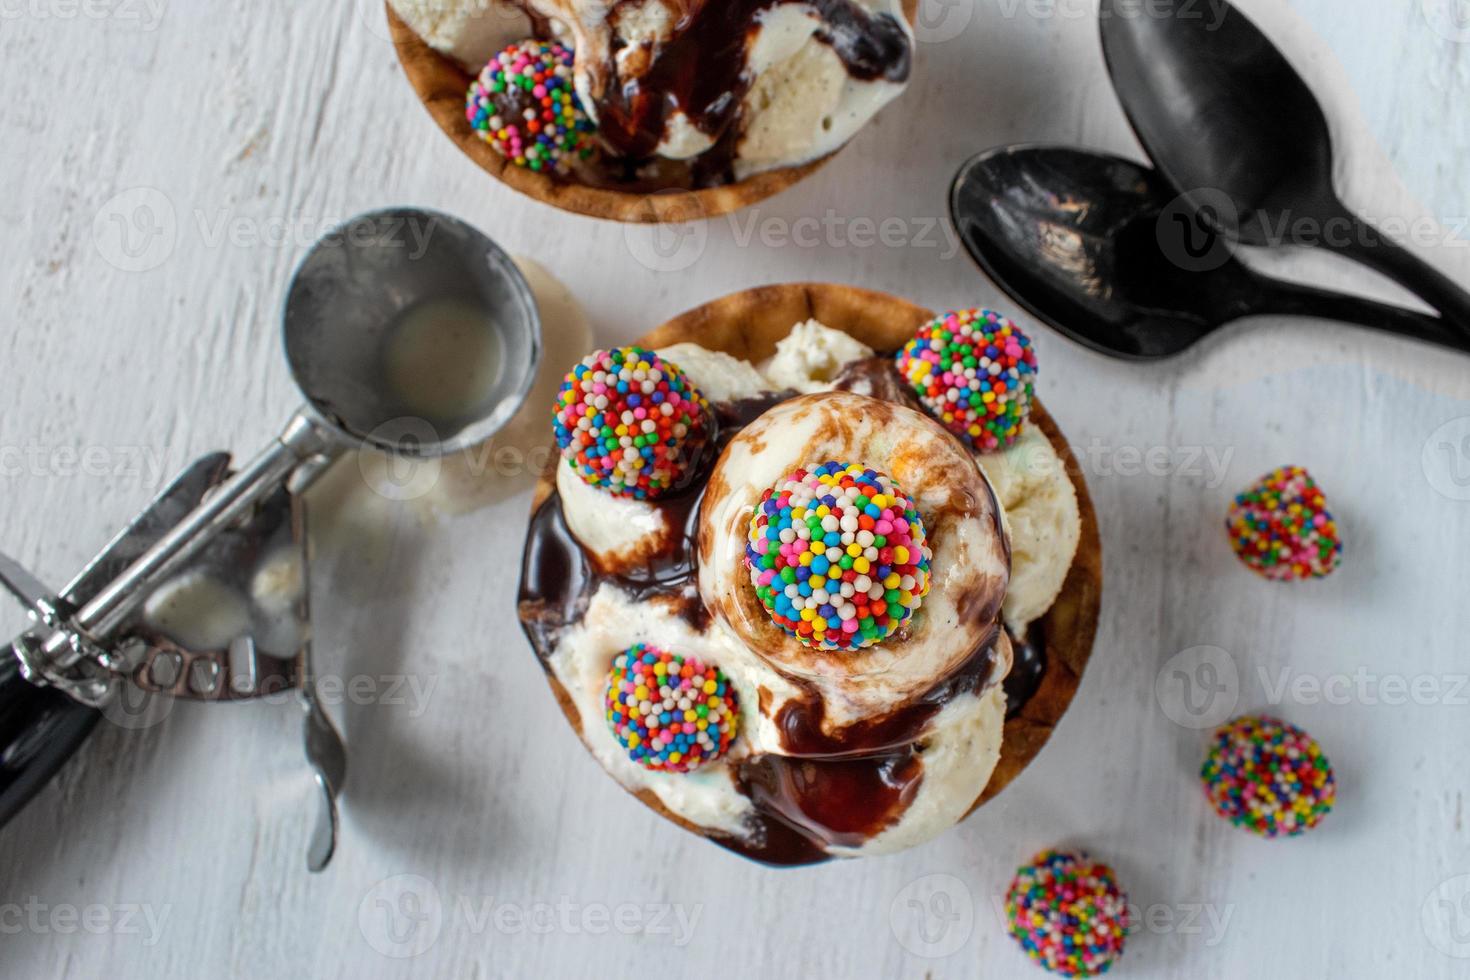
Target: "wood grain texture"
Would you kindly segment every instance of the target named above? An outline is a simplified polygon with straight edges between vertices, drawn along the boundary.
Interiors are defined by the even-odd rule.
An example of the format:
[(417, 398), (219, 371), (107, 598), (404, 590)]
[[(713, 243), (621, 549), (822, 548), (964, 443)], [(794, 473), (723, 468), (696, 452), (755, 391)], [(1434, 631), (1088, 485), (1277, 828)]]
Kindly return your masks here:
[[(752, 362), (769, 358), (795, 325), (812, 319), (853, 336), (876, 351), (898, 350), (935, 312), (899, 297), (851, 286), (823, 283), (787, 283), (763, 286), (711, 300), (668, 321), (636, 341), (650, 350), (690, 342)], [(1033, 403), (1030, 422), (1040, 427), (1056, 450), (1077, 491), (1082, 528), (1076, 556), (1055, 604), (1036, 624), (1046, 638), (1046, 668), (1038, 689), (1022, 711), (1005, 723), (1001, 754), (995, 772), (969, 812), (996, 797), (1036, 758), (1071, 703), (1093, 649), (1102, 597), (1102, 556), (1098, 524), (1083, 474), (1057, 424), (1039, 401)], [(580, 733), (580, 717), (570, 695), (550, 671), (546, 677), (568, 723)], [(693, 833), (704, 831), (669, 811), (650, 790), (634, 794), (650, 809)], [(538, 483), (532, 497), (531, 514), (555, 490), (554, 476), (546, 474)]]
[[(1328, 323), (1260, 318), (1161, 366), (1120, 364), (1083, 351), (1023, 317), (1038, 342), (1040, 396), (1067, 434), (1099, 513), (1107, 588), (1093, 657), (1073, 704), (1034, 763), (1000, 796), (942, 838), (900, 856), (777, 873), (747, 863), (656, 819), (605, 776), (549, 706), (544, 679), (514, 625), (515, 568), (531, 485), (510, 453), (498, 464), (512, 486), (475, 511), (441, 519), (406, 505), (354, 515), (319, 551), (312, 572), (318, 656), (343, 689), (331, 702), (352, 751), (340, 855), (326, 876), (303, 871), (313, 792), (301, 755), (299, 713), (289, 705), (178, 705), (151, 728), (104, 721), (85, 750), (0, 837), (0, 977), (313, 978), (674, 976), (1037, 977), (995, 915), (1015, 866), (1043, 846), (1082, 845), (1111, 861), (1147, 919), (1113, 977), (1227, 980), (1246, 976), (1459, 978), (1467, 971), (1454, 940), (1469, 858), (1466, 675), (1470, 455), (1463, 452), (1470, 380), (1463, 358)], [(1139, 154), (1105, 79), (1089, 3), (927, 2), (912, 89), (813, 177), (747, 210), (691, 227), (611, 224), (548, 208), (493, 180), (442, 136), (402, 74), (380, 2), (0, 4), (0, 178), (0, 296), (0, 547), (54, 583), (66, 579), (176, 471), (207, 450), (260, 448), (297, 404), (277, 338), (278, 307), (293, 266), (316, 235), (360, 210), (403, 202), (450, 210), (551, 269), (589, 310), (599, 345), (626, 343), (680, 312), (739, 289), (796, 279), (849, 283), (942, 307), (1011, 306), (956, 247), (943, 216), (945, 188), (963, 159), (1002, 142), (1057, 141)], [(1252, 0), (1242, 3), (1330, 102), (1344, 193), (1365, 213), (1456, 226), (1470, 205), (1470, 171), (1463, 165), (1470, 48), (1435, 33), (1415, 2)], [(1162, 710), (1200, 646), (1225, 651), (1222, 708), (1277, 711), (1321, 739), (1339, 773), (1340, 805), (1319, 831), (1298, 841), (1256, 841), (1213, 818), (1195, 780), (1205, 736)], [(1239, 568), (1219, 530), (1230, 496), (1273, 465), (1307, 464), (1325, 488), (1348, 540), (1344, 569), (1317, 585), (1286, 589)], [(1334, 287), (1390, 298), (1401, 294), (1341, 264), (1294, 255), (1251, 260)], [(692, 935), (598, 926), (597, 910), (699, 909)], [(50, 912), (144, 906), (163, 918), (156, 936), (136, 919), (91, 933)], [(1427, 703), (1356, 691), (1358, 673), (1440, 685)], [(1433, 234), (1414, 246), (1429, 261), (1470, 282), (1470, 248)], [(423, 923), (381, 883), (407, 874), (439, 911)], [(590, 916), (544, 930), (511, 913), (566, 901)], [(430, 943), (415, 958), (384, 955), (388, 925)], [(0, 627), (19, 628), (23, 617), (0, 602)], [(10, 931), (31, 902), (41, 919)]]

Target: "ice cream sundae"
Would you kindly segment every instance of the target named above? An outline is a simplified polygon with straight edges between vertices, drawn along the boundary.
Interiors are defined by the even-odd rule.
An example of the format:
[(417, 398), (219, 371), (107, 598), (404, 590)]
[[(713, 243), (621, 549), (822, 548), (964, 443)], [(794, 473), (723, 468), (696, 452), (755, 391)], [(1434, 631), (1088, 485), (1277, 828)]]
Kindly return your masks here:
[[(893, 852), (923, 842), (953, 825), (1029, 761), (1066, 705), (1091, 643), (1097, 607), (1097, 534), (1085, 496), (1034, 396), (1037, 358), (1020, 327), (984, 310), (932, 316), (899, 301), (841, 287), (768, 287), (759, 301), (656, 331), (652, 346), (596, 351), (567, 376), (555, 408), (554, 432), (563, 458), (533, 514), (524, 561), (519, 615), (565, 713), (600, 765), (661, 814), (734, 850), (774, 865)], [(807, 317), (780, 322), (793, 297)]]

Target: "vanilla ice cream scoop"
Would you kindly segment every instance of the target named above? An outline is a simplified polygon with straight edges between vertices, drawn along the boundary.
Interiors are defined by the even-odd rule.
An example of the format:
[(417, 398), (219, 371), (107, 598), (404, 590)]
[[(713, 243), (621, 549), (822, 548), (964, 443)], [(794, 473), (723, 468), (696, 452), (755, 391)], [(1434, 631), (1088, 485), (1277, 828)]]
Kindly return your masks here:
[[(806, 680), (824, 691), (829, 719), (860, 718), (912, 698), (955, 669), (995, 636), (1010, 574), (1010, 555), (998, 504), (988, 482), (964, 447), (926, 416), (901, 406), (844, 391), (791, 398), (765, 413), (730, 441), (710, 477), (698, 525), (699, 591), (706, 604), (750, 650), (786, 674)], [(911, 620), (886, 641), (858, 650), (815, 649), (778, 627), (756, 596), (745, 561), (750, 521), (763, 492), (797, 468), (831, 459), (851, 460), (889, 474), (904, 488), (923, 517), (932, 550), (930, 591)], [(1011, 666), (1008, 662), (996, 664), (991, 678), (998, 683)]]
[[(646, 0), (638, 5), (613, 4), (608, 18), (576, 27), (579, 88), (607, 143), (617, 154), (628, 158), (701, 156), (711, 171), (729, 165), (746, 172), (803, 163), (834, 151), (902, 88), (910, 73), (912, 40), (898, 0), (820, 0), (798, 3), (763, 0)], [(561, 6), (582, 9), (607, 6), (588, 0), (559, 0)]]
[(469, 71), (476, 73), (493, 54), (508, 45), (531, 35), (534, 29), (532, 19), (519, 5), (503, 0), (390, 0), (394, 11), (430, 46), (453, 58)]

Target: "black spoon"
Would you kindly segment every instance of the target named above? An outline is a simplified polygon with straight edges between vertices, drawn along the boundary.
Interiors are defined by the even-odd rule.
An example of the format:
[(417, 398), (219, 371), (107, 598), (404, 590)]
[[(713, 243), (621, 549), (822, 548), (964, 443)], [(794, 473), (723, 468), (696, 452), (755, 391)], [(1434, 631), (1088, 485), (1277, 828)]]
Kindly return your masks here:
[(1222, 0), (1212, 0), (1207, 11), (1197, 0), (1152, 0), (1145, 11), (1133, 0), (1102, 0), (1100, 10), (1102, 46), (1114, 87), (1136, 134), (1160, 173), (1231, 239), (1260, 247), (1286, 244), (1324, 247), (1380, 271), (1421, 297), (1470, 337), (1470, 294), (1349, 210), (1334, 190), (1332, 145), (1327, 121), (1314, 95), (1278, 49), (1243, 13)]
[(1029, 312), (1072, 339), (1104, 353), (1139, 359), (1174, 355), (1229, 322), (1251, 315), (1309, 316), (1350, 322), (1470, 352), (1470, 341), (1438, 319), (1388, 305), (1264, 277), (1238, 261), (1227, 242), (1201, 221), (1156, 172), (1121, 158), (1062, 147), (1001, 147), (972, 158), (959, 169), (950, 195), (951, 218), (970, 255), (998, 285)]

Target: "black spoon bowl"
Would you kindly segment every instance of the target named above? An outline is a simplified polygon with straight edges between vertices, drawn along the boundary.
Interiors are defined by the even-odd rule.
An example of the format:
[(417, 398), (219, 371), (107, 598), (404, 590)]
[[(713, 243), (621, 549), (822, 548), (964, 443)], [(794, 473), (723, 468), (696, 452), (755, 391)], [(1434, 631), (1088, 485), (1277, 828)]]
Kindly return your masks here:
[(1322, 246), (1382, 272), (1421, 297), (1470, 337), (1470, 294), (1349, 210), (1337, 194), (1333, 180), (1334, 154), (1328, 123), (1317, 98), (1277, 47), (1241, 11), (1222, 0), (1213, 0), (1207, 11), (1197, 0), (1152, 0), (1145, 11), (1133, 0), (1100, 0), (1100, 33), (1108, 70), (1127, 117), (1154, 165), (1171, 186), (1183, 192), (1191, 205), (1234, 241), (1257, 246)]
[(1118, 157), (1064, 147), (1018, 146), (988, 150), (963, 164), (949, 194), (952, 220), (969, 254), (995, 283), (1034, 316), (1070, 338), (1103, 353), (1137, 360), (1176, 355), (1230, 322), (1253, 315), (1309, 316), (1349, 322), (1470, 352), (1470, 341), (1438, 319), (1392, 306), (1261, 276), (1238, 259), (1224, 238), (1202, 222), (1155, 171)]

